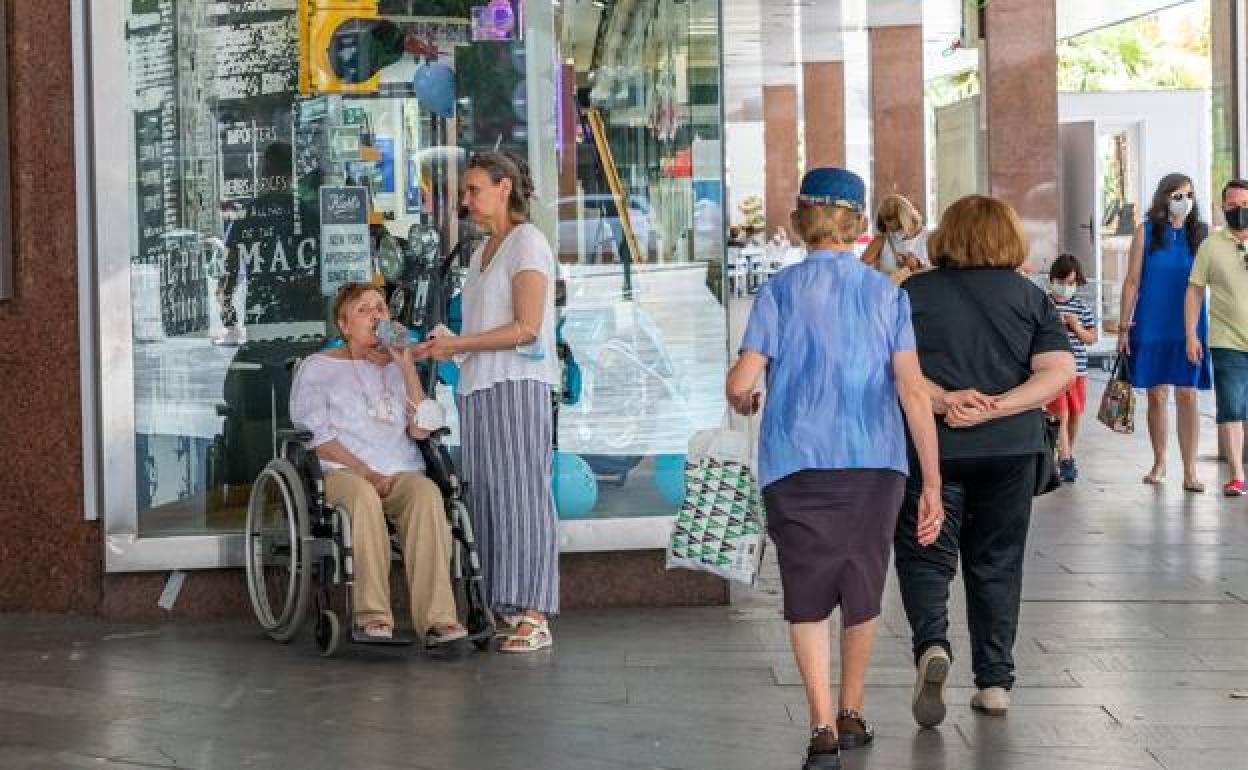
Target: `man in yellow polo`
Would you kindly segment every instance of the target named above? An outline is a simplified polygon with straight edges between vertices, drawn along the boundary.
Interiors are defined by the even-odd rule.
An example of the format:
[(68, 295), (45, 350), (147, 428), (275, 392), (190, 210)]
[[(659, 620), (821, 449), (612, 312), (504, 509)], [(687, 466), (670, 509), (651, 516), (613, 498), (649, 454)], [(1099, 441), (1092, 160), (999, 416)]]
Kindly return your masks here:
[(1190, 275), (1185, 307), (1187, 355), (1194, 362), (1200, 361), (1204, 352), (1196, 332), (1200, 308), (1208, 289), (1210, 297), (1210, 315), (1209, 344), (1214, 372), (1217, 420), (1220, 434), (1230, 464), (1231, 478), (1223, 487), (1225, 496), (1238, 497), (1245, 495), (1244, 450), (1244, 424), (1248, 419), (1248, 180), (1234, 179), (1223, 188), (1222, 203), (1227, 227), (1209, 236), (1199, 249)]

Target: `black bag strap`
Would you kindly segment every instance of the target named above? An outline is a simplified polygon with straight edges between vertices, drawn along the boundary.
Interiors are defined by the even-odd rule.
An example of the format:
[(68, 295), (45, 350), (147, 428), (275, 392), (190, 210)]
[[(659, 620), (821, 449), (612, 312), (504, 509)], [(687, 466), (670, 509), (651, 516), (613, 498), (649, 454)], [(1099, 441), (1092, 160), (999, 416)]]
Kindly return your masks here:
[(1128, 357), (1125, 353), (1119, 352), (1116, 357), (1111, 377), (1111, 381), (1117, 381), (1130, 382), (1129, 367)]
[(993, 334), (1004, 348), (1010, 358), (1020, 369), (1024, 374), (1022, 382), (1026, 382), (1034, 374), (1029, 363), (1023, 363), (1018, 360), (1008, 340), (988, 315), (982, 305), (962, 283), (962, 278), (958, 275), (956, 270), (948, 270), (951, 274), (951, 283), (961, 295), (967, 305), (972, 308), (980, 316), (981, 324), (992, 330)]

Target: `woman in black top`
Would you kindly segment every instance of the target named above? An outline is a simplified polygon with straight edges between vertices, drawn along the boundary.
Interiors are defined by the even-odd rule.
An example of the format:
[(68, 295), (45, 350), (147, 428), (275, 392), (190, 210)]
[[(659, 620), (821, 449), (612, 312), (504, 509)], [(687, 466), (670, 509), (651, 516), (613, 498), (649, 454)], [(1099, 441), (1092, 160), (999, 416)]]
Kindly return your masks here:
[(997, 716), (1006, 712), (1014, 679), (1012, 654), (1020, 603), (1025, 544), (1036, 481), (1036, 456), (1046, 448), (1042, 407), (1071, 383), (1076, 367), (1065, 331), (1045, 293), (1017, 272), (1028, 254), (1018, 217), (1007, 204), (985, 196), (970, 196), (953, 203), (928, 243), (935, 270), (913, 276), (904, 286), (910, 297), (919, 358), (938, 414), (938, 431), (946, 517), (938, 541), (925, 549), (915, 539), (922, 474), (911, 474), (895, 537), (896, 565), (918, 666), (913, 702), (914, 717), (924, 727), (944, 720), (943, 690), (950, 664), (947, 601), (960, 554), (962, 560), (976, 694), (971, 706)]

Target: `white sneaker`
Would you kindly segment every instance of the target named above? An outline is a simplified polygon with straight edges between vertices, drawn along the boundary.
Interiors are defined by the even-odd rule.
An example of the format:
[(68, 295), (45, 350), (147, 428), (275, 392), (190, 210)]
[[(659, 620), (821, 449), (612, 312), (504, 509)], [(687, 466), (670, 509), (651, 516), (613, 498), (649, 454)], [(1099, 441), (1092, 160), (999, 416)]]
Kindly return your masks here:
[(934, 645), (926, 650), (919, 660), (912, 700), (912, 713), (917, 723), (923, 727), (933, 727), (939, 725), (947, 715), (944, 694), (951, 663), (950, 657), (944, 648), (938, 645)]
[(1010, 694), (1005, 688), (995, 686), (979, 690), (971, 699), (971, 705), (973, 709), (992, 716), (1006, 716), (1010, 705)]

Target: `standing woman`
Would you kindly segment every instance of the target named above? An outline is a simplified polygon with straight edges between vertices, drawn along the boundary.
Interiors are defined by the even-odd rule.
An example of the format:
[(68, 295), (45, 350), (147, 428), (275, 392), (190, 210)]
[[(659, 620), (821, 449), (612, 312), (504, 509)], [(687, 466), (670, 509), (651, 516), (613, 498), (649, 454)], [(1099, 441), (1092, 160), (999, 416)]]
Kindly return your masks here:
[(921, 270), (929, 265), (927, 244), (928, 234), (922, 216), (908, 199), (899, 194), (889, 194), (878, 205), (875, 221), (876, 236), (863, 254), (862, 261), (889, 276), (895, 276), (893, 281), (900, 283), (912, 273)]
[[(1128, 272), (1122, 291), (1119, 351), (1126, 352), (1132, 386), (1147, 390), (1148, 429), (1153, 450), (1153, 465), (1142, 481), (1147, 484), (1161, 484), (1166, 477), (1168, 416), (1167, 407), (1171, 387), (1176, 388), (1179, 445), (1183, 463), (1184, 490), (1202, 493), (1204, 486), (1197, 477), (1196, 463), (1199, 434), (1199, 403), (1197, 391), (1211, 389), (1212, 366), (1207, 352), (1196, 365), (1187, 359), (1183, 312), (1187, 284), (1197, 250), (1210, 230), (1200, 217), (1191, 178), (1175, 172), (1160, 180), (1144, 223), (1137, 228), (1131, 245)], [(1203, 350), (1208, 351), (1208, 311), (1202, 303), (1197, 333)]]
[[(770, 536), (776, 544), (784, 594), (784, 614), (808, 700), (812, 733), (804, 770), (840, 769), (839, 751), (871, 744), (874, 731), (863, 718), (865, 683), (898, 512), (908, 469), (903, 414), (915, 441), (924, 479), (916, 546), (934, 541), (942, 516), (934, 418), (916, 353), (907, 297), (884, 276), (856, 260), (852, 245), (865, 229), (863, 181), (843, 169), (819, 168), (806, 173), (792, 220), (799, 237), (810, 247), (806, 260), (781, 271), (760, 289), (743, 339), (740, 358), (727, 377), (727, 398), (737, 413), (752, 414), (758, 409), (757, 382), (765, 373), (768, 397), (762, 421), (759, 466)], [(841, 611), (839, 705), (834, 710), (832, 698), (830, 614), (839, 606)]]
[(553, 646), (548, 616), (558, 611), (559, 591), (557, 520), (552, 491), (552, 391), (561, 383), (554, 328), (555, 302), (555, 260), (543, 233), (527, 221), (533, 186), (526, 161), (509, 153), (491, 152), (473, 156), (463, 177), (464, 203), (472, 220), (491, 236), (472, 256), (463, 295), (463, 325), (461, 335), (440, 334), (421, 346), (420, 353), (442, 361), (453, 357), (462, 362), (458, 390), (465, 479), (469, 506), (481, 550), (488, 602), (503, 625), (502, 653), (530, 653)]

